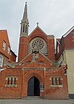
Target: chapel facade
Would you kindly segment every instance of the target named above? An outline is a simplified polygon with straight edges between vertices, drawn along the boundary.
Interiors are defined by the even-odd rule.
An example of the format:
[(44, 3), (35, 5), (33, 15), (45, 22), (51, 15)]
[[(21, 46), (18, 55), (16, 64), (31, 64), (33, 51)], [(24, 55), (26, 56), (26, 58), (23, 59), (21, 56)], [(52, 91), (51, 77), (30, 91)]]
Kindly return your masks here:
[(6, 64), (6, 65), (1, 66), (0, 77), (0, 98), (23, 98), (29, 96), (39, 96), (48, 99), (67, 99), (69, 98), (68, 89), (67, 79), (67, 75), (66, 71), (67, 69), (66, 65), (60, 65), (60, 67), (56, 61), (55, 56), (55, 49), (54, 36), (52, 35), (47, 35), (37, 24), (37, 26), (28, 36), (28, 29), (29, 23), (27, 13), (27, 3), (25, 3), (25, 7), (23, 17), (21, 21), (20, 37), (19, 42), (18, 58), (18, 62), (14, 61), (14, 64), (11, 60), (11, 65)]

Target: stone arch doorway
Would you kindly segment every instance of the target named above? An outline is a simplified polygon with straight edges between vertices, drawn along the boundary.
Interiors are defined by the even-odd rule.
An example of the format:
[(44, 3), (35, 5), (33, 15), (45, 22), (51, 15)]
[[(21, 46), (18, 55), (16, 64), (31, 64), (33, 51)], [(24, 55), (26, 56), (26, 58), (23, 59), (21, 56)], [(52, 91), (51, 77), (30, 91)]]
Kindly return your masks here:
[(40, 84), (39, 80), (35, 77), (31, 77), (28, 82), (28, 96), (40, 96)]

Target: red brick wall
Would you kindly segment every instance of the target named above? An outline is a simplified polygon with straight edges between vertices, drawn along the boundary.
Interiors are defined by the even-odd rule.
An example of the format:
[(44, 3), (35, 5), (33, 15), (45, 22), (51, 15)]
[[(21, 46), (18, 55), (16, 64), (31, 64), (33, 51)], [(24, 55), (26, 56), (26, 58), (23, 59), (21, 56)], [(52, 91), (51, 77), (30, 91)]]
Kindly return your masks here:
[(19, 49), (18, 54), (18, 61), (21, 61), (25, 56), (26, 58), (26, 56), (28, 53), (28, 38), (24, 36), (20, 37)]
[[(0, 30), (0, 52), (9, 58), (10, 55), (8, 53), (8, 46), (10, 46), (10, 45), (7, 32), (6, 30), (2, 30), (1, 32)], [(3, 44), (4, 40), (6, 43), (6, 48), (7, 49), (3, 50)]]
[[(15, 63), (16, 59), (16, 55), (14, 54), (9, 55), (11, 54), (9, 53), (8, 52), (8, 48), (9, 46), (11, 51), (11, 49), (10, 44), (8, 36), (7, 30), (0, 30), (0, 53), (3, 57), (3, 63), (7, 63), (8, 61), (12, 62), (13, 60)], [(5, 50), (3, 50), (3, 42), (6, 42), (6, 46)]]
[(70, 49), (68, 50), (73, 49), (74, 49), (74, 30), (64, 38), (65, 49)]
[[(1, 72), (0, 73), (0, 98), (20, 98), (21, 96), (21, 91), (22, 81), (22, 77), (21, 70), (17, 69), (19, 70), (13, 69), (7, 69)], [(7, 76), (16, 76), (18, 78), (17, 83), (17, 87), (6, 87), (7, 80), (6, 79)], [(18, 73), (17, 74), (17, 72), (18, 72)]]
[[(28, 93), (28, 82), (30, 78), (35, 77), (39, 80), (40, 84), (44, 84), (44, 92), (40, 92), (40, 96), (48, 99), (67, 99), (68, 97), (68, 92), (67, 81), (67, 77), (68, 76), (64, 75), (64, 67), (63, 67), (59, 69), (54, 68), (51, 70), (39, 70), (41, 69), (37, 70), (27, 69), (21, 70), (23, 69), (16, 69), (18, 68), (14, 69), (7, 69), (1, 72), (0, 73), (0, 83), (1, 81), (0, 86), (0, 98), (17, 98), (26, 97)], [(6, 82), (5, 78), (7, 78), (5, 77), (10, 75), (11, 76), (16, 76), (18, 78), (17, 83), (17, 87), (9, 87), (9, 88), (5, 86)], [(58, 76), (62, 77), (63, 80), (62, 81), (63, 87), (51, 87), (50, 84), (51, 86), (51, 82), (50, 77), (53, 76)]]
[(48, 40), (46, 41), (48, 41), (47, 45), (48, 43), (48, 58), (52, 61), (56, 60), (55, 59), (55, 48), (54, 41), (54, 37), (50, 38), (52, 37), (47, 38)]
[[(60, 43), (56, 42), (56, 59), (59, 59), (60, 56), (64, 50), (70, 50), (74, 49), (74, 30), (67, 35), (68, 36), (62, 37), (59, 42)], [(57, 52), (57, 48), (59, 44), (59, 53)]]
[[(67, 76), (64, 75), (64, 69), (63, 68), (59, 70), (55, 69), (53, 69), (49, 71), (49, 69), (46, 73), (45, 84), (45, 92), (44, 97), (50, 99), (67, 99), (68, 97), (68, 91), (67, 80)], [(62, 83), (63, 87), (53, 87), (49, 86), (51, 85), (51, 80), (50, 79), (52, 76), (57, 77), (55, 76), (60, 76), (62, 79)]]

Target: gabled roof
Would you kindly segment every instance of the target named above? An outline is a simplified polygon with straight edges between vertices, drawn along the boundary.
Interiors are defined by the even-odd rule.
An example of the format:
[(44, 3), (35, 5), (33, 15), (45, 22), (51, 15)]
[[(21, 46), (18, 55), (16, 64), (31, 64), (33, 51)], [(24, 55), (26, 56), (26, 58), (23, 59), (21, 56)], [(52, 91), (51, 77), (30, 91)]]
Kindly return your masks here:
[[(0, 52), (5, 55), (8, 56), (7, 51), (6, 53), (7, 49), (7, 47), (10, 47), (10, 43), (9, 40), (7, 30), (0, 30)], [(6, 42), (6, 47), (6, 51), (4, 51), (3, 52), (2, 45), (3, 47), (3, 42)]]
[(6, 41), (9, 46), (10, 46), (10, 43), (9, 42), (7, 30), (0, 30), (0, 42), (5, 41)]
[(23, 61), (27, 59), (27, 57), (28, 57), (32, 54), (30, 53), (25, 57), (21, 60), (21, 61), (16, 64), (17, 65), (21, 64)]
[(48, 61), (52, 64), (54, 63), (50, 60), (44, 55), (40, 52), (41, 55)]
[(38, 25), (29, 35), (29, 37), (38, 29), (44, 34), (47, 36), (47, 35)]
[(63, 36), (64, 37), (66, 37), (70, 32), (74, 30), (74, 26), (68, 30)]
[[(11, 48), (8, 36), (7, 30), (0, 30), (0, 52), (6, 56), (7, 57), (9, 57), (9, 54), (7, 53), (8, 49), (9, 46), (10, 48), (11, 49)], [(6, 50), (5, 51), (2, 49), (3, 43), (4, 42), (6, 42)], [(16, 54), (11, 50), (10, 51), (16, 56)]]
[[(29, 62), (29, 60), (26, 59), (30, 59), (28, 57), (32, 56), (32, 53), (29, 53), (27, 56), (22, 59), (19, 63), (15, 64), (16, 65), (20, 65), (24, 62), (26, 65), (26, 62)], [(44, 58), (42, 60), (47, 60), (45, 61), (49, 62), (50, 65), (53, 66), (54, 66), (53, 62), (46, 57), (46, 56), (41, 53), (38, 53)], [(32, 60), (30, 60), (31, 64), (32, 62)], [(36, 63), (38, 63), (37, 61)], [(30, 63), (28, 63), (28, 64), (29, 64)], [(44, 62), (44, 61), (43, 61), (43, 62)]]

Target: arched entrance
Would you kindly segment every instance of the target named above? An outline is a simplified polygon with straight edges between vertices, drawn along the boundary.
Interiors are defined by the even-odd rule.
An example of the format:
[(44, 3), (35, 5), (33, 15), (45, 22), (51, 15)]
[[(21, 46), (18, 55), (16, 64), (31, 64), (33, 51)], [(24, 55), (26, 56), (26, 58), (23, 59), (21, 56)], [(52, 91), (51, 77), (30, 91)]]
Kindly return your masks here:
[(30, 78), (30, 80), (28, 82), (28, 96), (40, 96), (40, 84), (39, 80), (35, 77), (34, 77)]

